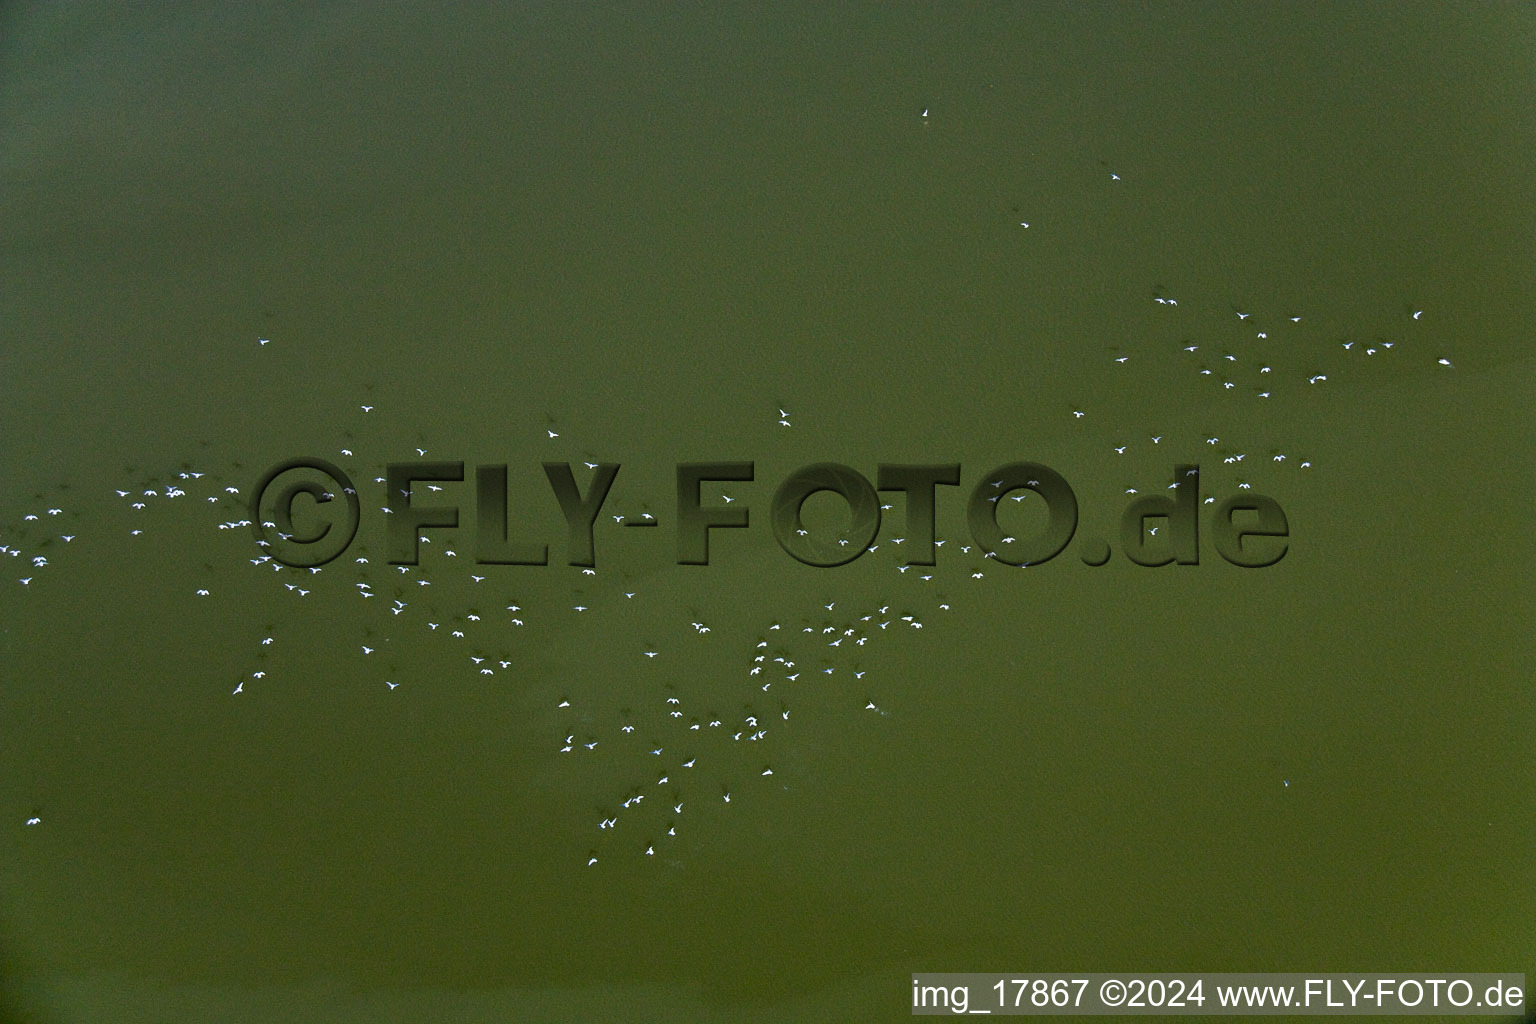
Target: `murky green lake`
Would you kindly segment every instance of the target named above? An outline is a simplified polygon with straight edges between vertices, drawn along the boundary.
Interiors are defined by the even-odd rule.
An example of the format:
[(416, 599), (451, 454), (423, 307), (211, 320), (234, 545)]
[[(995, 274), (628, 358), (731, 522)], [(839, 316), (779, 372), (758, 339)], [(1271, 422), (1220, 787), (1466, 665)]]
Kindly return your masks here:
[[(15, 1021), (839, 1021), (905, 1019), (913, 971), (1519, 971), (1536, 967), (1536, 771), (1532, 759), (1533, 260), (1536, 256), (1536, 8), (1530, 4), (504, 5), (464, 8), (329, 5), (16, 5), (0, 22), (0, 964), (0, 1012)], [(879, 485), (882, 466), (959, 467), (933, 494), (931, 547), (918, 491), (887, 489), (871, 549), (835, 568), (802, 565), (774, 538), (774, 494), (804, 466), (838, 462)], [(346, 503), (295, 499), (292, 537), (252, 534), (251, 494), (269, 468), (299, 457), (329, 461), (346, 479), (284, 476), (357, 491), (357, 536), (317, 571), (283, 564), (327, 523), (342, 537)], [(745, 515), (746, 527), (709, 529), (709, 565), (679, 565), (679, 465), (746, 462), (752, 479), (708, 479), (697, 491), (705, 516)], [(476, 467), (505, 465), (508, 539), (547, 547), (547, 565), (482, 564)], [(544, 464), (568, 466), (580, 494), (616, 463), (583, 567)], [(1061, 506), (1027, 486), (1044, 468), (1068, 484), (1076, 512), (1059, 555), (1017, 566)], [(1259, 525), (1259, 497), (1283, 512), (1286, 534), (1242, 541), (1271, 565), (1241, 568), (1217, 549), (1218, 534)], [(846, 501), (822, 490), (788, 524), (834, 549), (851, 519)], [(429, 507), (458, 509), (457, 528), (425, 528), (417, 565), (391, 564), (390, 530)], [(463, 471), (389, 493), (387, 466), (447, 462)], [(1182, 496), (1194, 512), (1121, 526), (1133, 502)]]

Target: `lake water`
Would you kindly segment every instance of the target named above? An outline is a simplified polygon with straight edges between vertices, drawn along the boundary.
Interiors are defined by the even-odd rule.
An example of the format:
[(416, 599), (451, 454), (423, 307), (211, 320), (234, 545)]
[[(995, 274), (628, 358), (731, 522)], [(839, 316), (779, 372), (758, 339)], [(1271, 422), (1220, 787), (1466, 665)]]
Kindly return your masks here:
[[(23, 1021), (878, 1020), (905, 1018), (916, 971), (1520, 971), (1536, 965), (1531, 514), (1536, 11), (1530, 4), (1034, 5), (685, 7), (543, 4), (438, 10), (331, 2), (288, 10), (236, 5), (10, 7), (0, 20), (0, 434), (0, 1010)], [(774, 492), (801, 467), (830, 461), (878, 483), (881, 465), (958, 466), (958, 484), (936, 486), (931, 566), (903, 491), (888, 489), (874, 548), (837, 568), (802, 565), (773, 538)], [(251, 534), (248, 499), (267, 469), (303, 456), (331, 461), (359, 492), (357, 537), (319, 572), (285, 566)], [(1127, 556), (1125, 509), (1183, 479), (1198, 502), (1198, 564), (1138, 565)], [(426, 528), (418, 566), (390, 565), (388, 464), (463, 462), (463, 480), (417, 480), (409, 505), (458, 507), (458, 529)], [(678, 466), (750, 461), (753, 479), (704, 483), (703, 507), (747, 511), (747, 528), (709, 530), (709, 565), (678, 565)], [(1017, 461), (1048, 468), (1071, 485), (1077, 525), (1061, 554), (1025, 568), (1008, 562), (1048, 520), (1040, 494), (988, 485)], [(548, 546), (548, 565), (476, 564), (476, 466), (506, 465), (510, 538)], [(593, 572), (568, 564), (573, 546), (542, 463), (568, 464), (584, 493), (601, 463), (620, 467), (593, 526)], [(1239, 568), (1216, 548), (1227, 500), (1258, 495), (1283, 510), (1287, 535), (1242, 542), (1273, 565)], [(803, 506), (806, 533), (834, 546), (849, 513), (828, 491)], [(973, 502), (1014, 540), (990, 557), (967, 520)], [(295, 529), (312, 532), (344, 505), (299, 498)], [(1153, 517), (1139, 539), (1154, 562), (1177, 525)]]

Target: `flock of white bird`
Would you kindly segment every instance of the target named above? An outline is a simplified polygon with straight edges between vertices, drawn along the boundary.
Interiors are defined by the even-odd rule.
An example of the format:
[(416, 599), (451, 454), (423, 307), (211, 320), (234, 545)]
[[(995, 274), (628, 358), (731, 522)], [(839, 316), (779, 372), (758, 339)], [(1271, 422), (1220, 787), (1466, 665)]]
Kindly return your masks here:
[[(895, 588), (903, 597), (845, 609), (838, 599), (764, 623), (754, 635), (720, 637), (705, 619), (678, 610), (676, 626), (689, 639), (615, 655), (636, 664), (615, 665), (614, 679), (630, 678), (638, 689), (600, 703), (563, 690), (559, 679), (532, 679), (525, 652), (573, 629), (594, 604), (652, 601), (652, 592), (605, 581), (606, 567), (582, 569), (580, 588), (539, 588), (539, 599), (511, 597), (518, 574), (570, 572), (564, 568), (481, 566), (456, 551), (453, 536), (426, 531), (421, 565), (391, 566), (359, 544), (326, 567), (290, 568), (252, 541), (244, 486), (230, 467), (182, 467), (97, 495), (114, 501), (123, 515), (122, 544), (139, 543), (151, 530), (197, 522), (226, 533), (228, 563), (182, 574), (190, 600), (248, 602), (252, 577), (291, 605), (253, 636), (247, 661), (226, 690), (249, 701), (268, 693), (290, 616), (332, 616), (338, 600), (360, 601), (365, 613), (342, 618), (332, 640), (354, 680), (406, 702), (419, 688), (477, 682), (521, 693), (547, 693), (548, 757), (554, 766), (596, 761), (612, 782), (607, 798), (573, 813), (570, 830), (582, 864), (594, 867), (609, 856), (672, 859), (703, 805), (738, 808), (767, 786), (793, 789), (793, 773), (780, 766), (781, 741), (802, 723), (801, 709), (857, 708), (873, 726), (900, 707), (886, 707), (870, 655), (896, 635), (912, 635), (950, 610), (939, 589), (917, 589), (1011, 570), (969, 542), (941, 541), (938, 566), (905, 565), (900, 513), (888, 517), (866, 559), (881, 560), (911, 583)], [(1268, 401), (1285, 387), (1338, 387), (1347, 373), (1330, 365), (1302, 331), (1306, 314), (1290, 311), (1271, 317), (1233, 310), (1251, 346), (1184, 336), (1171, 356), (1183, 361), (1194, 381), (1239, 400)], [(48, 503), (22, 511), (0, 536), (0, 554), (18, 568), (14, 586), (28, 592), (44, 586), (53, 564), (66, 557), (79, 529), (112, 521), (97, 512)], [(1216, 434), (1179, 438), (1151, 434), (1119, 438), (1103, 456), (1151, 451), (1168, 456), (1159, 473), (1210, 450), (1237, 473), (1262, 464), (1309, 470), (1313, 459), (1275, 449), (1255, 453)], [(1452, 370), (1449, 356), (1419, 351), (1410, 338), (1424, 311), (1408, 314), (1399, 338), (1338, 338), (1336, 355), (1367, 362), (1413, 357)], [(682, 694), (668, 680), (683, 643), (694, 643), (720, 666), (712, 700)], [(384, 492), (383, 461), (366, 463), (352, 443), (337, 452), (364, 482), (364, 515), (394, 503)], [(1286, 378), (1262, 352), (1280, 346), (1310, 345), (1315, 369)], [(1114, 421), (1114, 408), (1070, 407), (1070, 422)], [(551, 422), (536, 442), (541, 456), (571, 442)], [(762, 410), (765, 425), (782, 430), (796, 425), (788, 409), (775, 405)], [(1134, 373), (1142, 352), (1113, 354), (1108, 373)], [(1188, 313), (1188, 306), (1159, 290), (1152, 300), (1174, 318)], [(173, 525), (159, 518), (170, 506), (206, 510)], [(363, 403), (360, 416), (387, 417), (389, 410)], [(614, 652), (595, 637), (589, 650)], [(1126, 480), (1125, 494), (1137, 494), (1137, 481)], [(720, 488), (719, 504), (734, 500)]]

